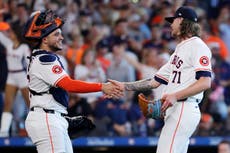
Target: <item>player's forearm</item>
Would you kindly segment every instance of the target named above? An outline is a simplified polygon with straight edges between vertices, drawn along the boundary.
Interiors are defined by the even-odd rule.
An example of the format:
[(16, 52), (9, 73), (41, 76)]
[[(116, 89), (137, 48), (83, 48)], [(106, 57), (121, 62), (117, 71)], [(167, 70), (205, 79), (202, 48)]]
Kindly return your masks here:
[(129, 90), (140, 91), (149, 90), (157, 87), (161, 84), (159, 83), (152, 78), (148, 78), (150, 79), (146, 79), (133, 82), (125, 82), (124, 84), (125, 90)]
[(176, 94), (176, 98), (177, 100), (184, 99), (191, 96), (195, 95), (208, 89), (211, 87), (211, 78), (209, 77), (201, 77), (200, 79), (193, 84), (186, 88), (182, 90), (175, 93)]

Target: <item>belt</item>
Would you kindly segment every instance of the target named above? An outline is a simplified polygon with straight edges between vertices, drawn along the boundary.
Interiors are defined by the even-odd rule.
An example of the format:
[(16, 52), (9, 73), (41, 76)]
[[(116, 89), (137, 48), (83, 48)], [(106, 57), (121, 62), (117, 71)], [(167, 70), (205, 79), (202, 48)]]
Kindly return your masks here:
[(189, 97), (187, 98), (183, 98), (185, 99), (176, 100), (179, 102), (184, 102), (188, 100), (189, 101), (194, 101), (198, 103), (202, 102), (201, 101), (201, 99), (193, 98), (194, 97)]
[(45, 112), (45, 113), (56, 114), (58, 113), (59, 114), (64, 117), (65, 116), (66, 116), (68, 115), (64, 113), (60, 113), (56, 111), (51, 109), (47, 109), (39, 107), (34, 107), (30, 108), (30, 111), (37, 111), (41, 110)]

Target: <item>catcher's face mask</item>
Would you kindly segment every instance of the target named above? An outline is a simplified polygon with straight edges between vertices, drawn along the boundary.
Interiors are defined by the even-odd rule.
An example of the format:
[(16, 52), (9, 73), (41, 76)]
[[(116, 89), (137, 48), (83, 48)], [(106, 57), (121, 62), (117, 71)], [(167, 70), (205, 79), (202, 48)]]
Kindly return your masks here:
[(61, 27), (64, 23), (64, 21), (60, 18), (56, 16), (52, 10), (48, 10), (44, 12), (35, 12), (27, 22), (24, 29), (23, 36), (28, 40), (40, 40), (48, 35), (55, 30)]

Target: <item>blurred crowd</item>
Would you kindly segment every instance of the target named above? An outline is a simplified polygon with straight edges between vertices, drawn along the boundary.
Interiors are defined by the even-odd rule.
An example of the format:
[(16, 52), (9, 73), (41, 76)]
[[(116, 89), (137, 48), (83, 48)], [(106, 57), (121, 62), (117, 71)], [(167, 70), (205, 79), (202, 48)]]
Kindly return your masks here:
[[(199, 22), (202, 28), (202, 38), (211, 49), (213, 56), (212, 64), (213, 70), (213, 75), (212, 88), (204, 93), (205, 97), (200, 104), (202, 115), (201, 121), (194, 135), (201, 136), (227, 136), (230, 132), (230, 25), (230, 0), (118, 0), (0, 0), (0, 30), (5, 31), (7, 22), (11, 27), (11, 29), (19, 39), (21, 43), (28, 45), (32, 51), (33, 48), (20, 35), (25, 23), (33, 11), (51, 9), (64, 19), (66, 24), (61, 28), (64, 36), (64, 50), (58, 53), (66, 70), (72, 78), (88, 81), (97, 82), (106, 82), (107, 78), (125, 82), (137, 80), (152, 77), (161, 66), (168, 61), (177, 44), (177, 40), (171, 37), (170, 30), (170, 25), (164, 21), (164, 17), (168, 16), (172, 16), (176, 9), (183, 5), (193, 7), (199, 16)], [(96, 129), (87, 133), (81, 133), (93, 136), (158, 136), (164, 122), (144, 118), (139, 109), (137, 102), (137, 98), (138, 92), (126, 92), (124, 97), (120, 99), (104, 99), (101, 92), (96, 93), (80, 94), (74, 94), (70, 93), (69, 110), (68, 111), (70, 116), (83, 115), (90, 117), (96, 125)], [(14, 104), (12, 111), (14, 115), (14, 123), (11, 130), (13, 135), (25, 136), (24, 125), (25, 117), (28, 109), (22, 98), (22, 93), (18, 92)], [(1, 43), (5, 42), (0, 40), (0, 112), (4, 107), (5, 87), (7, 76), (7, 48)], [(160, 88), (144, 92), (145, 95), (153, 99), (159, 99), (164, 86), (162, 85)]]

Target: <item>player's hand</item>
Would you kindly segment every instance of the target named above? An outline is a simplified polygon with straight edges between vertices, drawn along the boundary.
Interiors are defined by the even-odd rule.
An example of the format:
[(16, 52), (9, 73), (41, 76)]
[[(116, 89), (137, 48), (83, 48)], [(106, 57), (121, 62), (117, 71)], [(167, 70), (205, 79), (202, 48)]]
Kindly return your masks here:
[(105, 94), (105, 96), (103, 97), (108, 98), (119, 98), (123, 96), (124, 96), (123, 91), (119, 86), (110, 82), (106, 82), (108, 83), (103, 83), (102, 86), (102, 90)]
[(120, 90), (124, 91), (125, 90), (125, 86), (123, 82), (115, 81), (117, 80), (108, 79), (108, 81), (115, 85), (120, 87)]
[(172, 94), (165, 94), (165, 96), (164, 94), (162, 98), (163, 102), (162, 107), (161, 106), (161, 111), (164, 112), (170, 107), (174, 105), (172, 104), (175, 104), (177, 100), (176, 97), (176, 95)]

